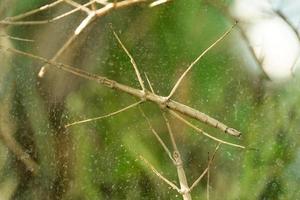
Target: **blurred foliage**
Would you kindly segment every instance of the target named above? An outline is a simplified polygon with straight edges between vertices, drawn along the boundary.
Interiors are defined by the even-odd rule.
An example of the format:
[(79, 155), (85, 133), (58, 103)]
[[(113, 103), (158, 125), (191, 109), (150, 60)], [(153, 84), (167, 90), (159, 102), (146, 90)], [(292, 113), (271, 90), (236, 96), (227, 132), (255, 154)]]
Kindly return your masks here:
[[(1, 123), (5, 120), (9, 120), (13, 127), (11, 131), (16, 139), (37, 162), (41, 168), (37, 176), (32, 175), (14, 155), (1, 146), (0, 167), (0, 199), (8, 198), (13, 199), (180, 199), (181, 197), (166, 185), (139, 159), (139, 155), (143, 155), (161, 172), (172, 181), (177, 182), (176, 169), (156, 140), (138, 109), (134, 108), (113, 117), (64, 129), (64, 124), (76, 120), (103, 115), (119, 109), (137, 101), (133, 97), (103, 87), (95, 83), (78, 78), (56, 70), (49, 70), (44, 81), (37, 78), (37, 72), (42, 64), (24, 57), (13, 55), (6, 55), (6, 60), (1, 58), (0, 79)], [(198, 123), (199, 127), (220, 138), (247, 146), (247, 150), (242, 150), (222, 145), (212, 166), (210, 183), (211, 199), (300, 199), (299, 185), (300, 177), (299, 169), (300, 97), (298, 90), (299, 79), (296, 78), (277, 87), (266, 81), (259, 81), (246, 70), (247, 61), (233, 43), (239, 43), (240, 37), (228, 37), (207, 54), (195, 67), (181, 86), (176, 95), (175, 99), (200, 110), (241, 131), (243, 135), (240, 140), (229, 137), (219, 131)], [(114, 28), (135, 59), (141, 71), (147, 73), (156, 92), (161, 95), (167, 95), (175, 81), (187, 66), (228, 28), (231, 20), (223, 16), (221, 11), (203, 1), (195, 1), (176, 0), (151, 9), (144, 4), (115, 11), (102, 18), (73, 46), (62, 60), (70, 64), (132, 86), (139, 87), (128, 57), (119, 46), (108, 25), (112, 23)], [(11, 41), (16, 48), (42, 55), (50, 58), (59, 47), (78, 25), (84, 15), (78, 14), (49, 25), (5, 27), (9, 34), (25, 38), (32, 38), (36, 42), (30, 43)], [(208, 152), (213, 152), (216, 143), (200, 135), (171, 117), (171, 121), (183, 159), (189, 183), (196, 179), (206, 167)], [(146, 113), (154, 127), (169, 146), (171, 146), (166, 127), (158, 107), (150, 103), (144, 103), (141, 107)], [(11, 3), (9, 13), (21, 13), (45, 4), (45, 0), (24, 1), (18, 0)], [(204, 199), (206, 195), (206, 179), (192, 193), (193, 199)], [(64, 11), (67, 7), (60, 9), (52, 9), (29, 19), (50, 18)], [(228, 6), (231, 1), (215, 1), (220, 6)]]

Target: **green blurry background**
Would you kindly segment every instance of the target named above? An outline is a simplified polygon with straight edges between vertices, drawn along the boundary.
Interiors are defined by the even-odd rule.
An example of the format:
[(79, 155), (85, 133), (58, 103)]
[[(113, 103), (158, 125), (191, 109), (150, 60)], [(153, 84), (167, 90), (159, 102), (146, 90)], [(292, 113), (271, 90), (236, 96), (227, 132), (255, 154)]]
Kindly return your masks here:
[[(64, 129), (65, 124), (77, 120), (104, 115), (138, 101), (134, 97), (103, 87), (96, 83), (82, 79), (54, 69), (49, 69), (44, 79), (38, 79), (37, 74), (42, 63), (2, 51), (0, 64), (0, 130), (12, 135), (37, 162), (41, 169), (37, 175), (31, 174), (19, 160), (1, 142), (0, 151), (0, 199), (181, 199), (182, 197), (160, 180), (138, 157), (142, 155), (170, 180), (177, 182), (176, 169), (151, 132), (145, 120), (138, 109), (134, 108), (113, 117)], [(249, 73), (246, 66), (253, 61), (246, 59), (239, 46), (241, 39), (236, 29), (232, 34), (210, 51), (194, 68), (180, 87), (174, 99), (202, 111), (243, 132), (241, 139), (229, 137), (219, 131), (193, 121), (198, 125), (213, 135), (225, 140), (248, 146), (247, 150), (241, 150), (233, 147), (222, 145), (211, 168), (210, 177), (210, 199), (300, 199), (299, 185), (300, 175), (299, 130), (300, 104), (299, 82), (296, 78), (284, 84), (276, 86)], [(139, 87), (133, 69), (128, 58), (116, 41), (109, 26), (110, 22), (135, 59), (141, 71), (146, 72), (156, 92), (161, 95), (167, 95), (179, 76), (194, 59), (228, 29), (232, 22), (225, 13), (231, 1), (175, 0), (166, 4), (150, 9), (146, 3), (111, 12), (91, 25), (58, 61), (60, 61), (115, 80), (134, 87)], [(85, 13), (78, 13), (51, 24), (31, 26), (18, 26), (0, 27), (2, 32), (19, 37), (33, 39), (34, 42), (9, 41), (6, 37), (1, 37), (1, 45), (12, 45), (16, 48), (46, 57), (51, 58), (85, 16)], [(214, 141), (202, 136), (171, 117), (171, 123), (177, 138), (179, 149), (183, 158), (189, 184), (193, 182), (207, 166), (208, 152), (212, 153), (216, 145)], [(49, 2), (45, 0), (0, 0), (1, 19), (36, 8)], [(166, 127), (159, 108), (151, 103), (143, 103), (142, 107), (161, 137), (171, 146)], [(28, 18), (27, 20), (47, 19), (65, 12), (70, 6), (63, 5)], [(206, 199), (206, 178), (192, 192), (193, 199)]]

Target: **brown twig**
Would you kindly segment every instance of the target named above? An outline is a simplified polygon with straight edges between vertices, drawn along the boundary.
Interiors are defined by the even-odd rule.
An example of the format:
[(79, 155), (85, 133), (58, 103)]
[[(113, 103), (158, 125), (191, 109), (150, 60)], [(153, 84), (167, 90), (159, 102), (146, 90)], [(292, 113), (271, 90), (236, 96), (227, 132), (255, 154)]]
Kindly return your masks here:
[[(52, 61), (45, 58), (22, 51), (18, 50), (14, 48), (6, 48), (0, 45), (0, 49), (10, 52), (28, 57), (52, 65), (58, 69), (62, 70), (77, 76), (90, 80), (92, 80), (106, 87), (121, 91), (136, 97), (153, 102), (161, 106), (165, 106), (168, 110), (172, 110), (178, 112), (191, 118), (193, 118), (199, 121), (221, 130), (224, 132), (234, 136), (240, 136), (240, 132), (232, 128), (231, 128), (215, 119), (195, 109), (175, 101), (171, 100), (166, 102), (164, 97), (156, 95), (152, 93), (147, 91), (145, 96), (143, 91), (131, 87), (117, 82), (109, 79), (105, 77), (93, 74), (77, 68), (65, 64)], [(242, 148), (246, 148), (239, 145), (233, 145)], [(215, 140), (220, 141), (219, 139), (215, 138)], [(224, 143), (228, 144), (227, 142), (221, 141)]]

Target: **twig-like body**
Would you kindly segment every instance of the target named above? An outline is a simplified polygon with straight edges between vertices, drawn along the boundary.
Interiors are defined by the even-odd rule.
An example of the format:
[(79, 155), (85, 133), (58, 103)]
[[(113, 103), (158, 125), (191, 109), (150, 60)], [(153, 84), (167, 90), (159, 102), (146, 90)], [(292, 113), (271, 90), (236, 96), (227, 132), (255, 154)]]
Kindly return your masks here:
[(115, 81), (102, 76), (96, 75), (74, 67), (65, 64), (52, 61), (45, 58), (12, 48), (5, 48), (0, 46), (1, 49), (17, 54), (25, 56), (52, 65), (57, 68), (83, 78), (94, 81), (104, 86), (117, 90), (127, 93), (136, 97), (150, 101), (156, 103), (161, 106), (164, 106), (169, 109), (178, 112), (191, 118), (193, 118), (199, 121), (221, 130), (225, 133), (235, 136), (240, 136), (240, 132), (232, 128), (231, 128), (215, 119), (195, 109), (175, 101), (169, 100), (166, 102), (164, 97), (156, 95), (148, 91), (145, 93), (141, 90), (119, 83)]
[(245, 147), (240, 145), (228, 142), (225, 141), (217, 138), (213, 136), (212, 136), (201, 129), (197, 127), (180, 116), (175, 112), (174, 111), (170, 111), (171, 114), (178, 119), (195, 130), (200, 133), (220, 143), (225, 144), (236, 147), (244, 149)]

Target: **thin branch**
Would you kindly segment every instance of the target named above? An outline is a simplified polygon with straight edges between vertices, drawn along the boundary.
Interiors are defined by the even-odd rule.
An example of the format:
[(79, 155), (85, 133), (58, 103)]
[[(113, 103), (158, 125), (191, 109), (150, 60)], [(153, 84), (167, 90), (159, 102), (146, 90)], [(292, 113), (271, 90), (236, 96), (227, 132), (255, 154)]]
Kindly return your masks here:
[(158, 0), (153, 2), (148, 6), (152, 8), (153, 7), (166, 3), (172, 1), (170, 0)]
[[(70, 15), (78, 11), (80, 11), (80, 8), (76, 8), (74, 9), (69, 11), (62, 14), (51, 19), (46, 20), (30, 21), (22, 21), (10, 20), (10, 18), (8, 18), (4, 20), (0, 21), (0, 24), (9, 25), (39, 25), (51, 23), (61, 19)], [(95, 1), (93, 1), (82, 5), (82, 6), (86, 7), (92, 4)], [(13, 18), (15, 17), (10, 17)]]
[(178, 148), (175, 140), (173, 131), (172, 130), (169, 122), (166, 116), (165, 115), (165, 114), (162, 110), (162, 115), (165, 121), (170, 137), (172, 144), (173, 147), (175, 151), (178, 151)]
[(18, 37), (12, 36), (6, 34), (4, 35), (0, 35), (0, 37), (4, 37), (14, 40), (26, 42), (34, 42), (34, 40), (22, 38)]
[[(91, 4), (91, 10), (93, 11), (97, 10), (97, 2), (96, 1), (92, 3), (94, 4)], [(92, 1), (94, 0), (89, 0)]]
[(240, 145), (228, 142), (225, 141), (217, 138), (205, 132), (201, 129), (197, 127), (180, 116), (175, 112), (170, 110), (170, 113), (175, 117), (184, 123), (198, 132), (204, 135), (209, 138), (211, 138), (211, 139), (221, 143), (236, 147), (240, 148), (245, 149), (245, 147)]
[(191, 186), (189, 190), (192, 191), (193, 190), (196, 185), (197, 187), (197, 185), (202, 179), (206, 174), (208, 172), (208, 168), (206, 168), (202, 173), (195, 181)]
[(208, 163), (208, 166), (209, 168), (212, 163), (215, 157), (217, 152), (219, 149), (221, 145), (221, 143), (219, 143), (216, 147), (214, 152)]
[(103, 116), (87, 119), (70, 123), (64, 126), (67, 127), (65, 128), (72, 126), (80, 124), (89, 122), (102, 119), (110, 117), (118, 114), (125, 111), (138, 105), (142, 103), (143, 102), (142, 100), (137, 102), (136, 102), (126, 107), (111, 113), (107, 114)]
[(191, 196), (189, 190), (189, 188), (187, 180), (185, 171), (183, 167), (183, 162), (181, 158), (181, 155), (178, 149), (172, 129), (168, 120), (163, 111), (162, 113), (163, 117), (167, 126), (169, 134), (173, 147), (174, 151), (173, 156), (176, 162), (175, 163), (175, 164), (177, 171), (178, 178), (180, 183), (180, 187), (182, 192), (183, 198), (185, 200), (191, 200)]
[(155, 92), (149, 79), (146, 73), (144, 73), (149, 87), (151, 92), (154, 94), (155, 94)]
[(165, 106), (168, 110), (172, 110), (180, 113), (194, 119), (207, 124), (215, 128), (217, 128), (228, 134), (235, 136), (240, 136), (240, 132), (232, 128), (230, 128), (226, 125), (211, 117), (195, 109), (175, 101), (171, 100), (165, 102), (164, 97), (156, 95), (152, 93), (148, 92), (146, 94), (142, 91), (120, 83), (102, 76), (92, 74), (84, 70), (79, 69), (66, 64), (60, 63), (46, 59), (46, 58), (29, 53), (13, 48), (7, 48), (0, 45), (0, 49), (30, 58), (52, 65), (56, 68), (74, 75), (90, 80), (94, 81), (106, 87), (120, 91), (121, 91), (136, 97), (153, 102), (161, 106)]
[(79, 26), (75, 29), (74, 33), (75, 35), (79, 35), (90, 23), (91, 22), (92, 22), (94, 18), (95, 20), (96, 14), (96, 12), (92, 11), (94, 12), (92, 12), (83, 20), (82, 21)]
[(158, 141), (161, 145), (169, 157), (172, 161), (173, 163), (177, 163), (176, 162), (172, 156), (171, 152), (167, 146), (163, 141), (156, 131), (153, 127), (150, 121), (146, 115), (140, 107), (139, 107), (141, 112), (143, 116), (146, 120), (152, 132), (155, 136)]
[[(76, 29), (73, 34), (63, 46), (62, 46), (51, 60), (56, 61), (58, 57), (60, 57), (64, 52), (75, 40), (80, 33), (94, 20), (106, 14), (113, 9), (121, 8), (137, 3), (144, 1), (145, 0), (125, 0), (123, 1), (114, 3), (110, 3), (99, 9), (95, 11), (91, 11), (89, 15), (84, 19)], [(42, 78), (44, 75), (46, 71), (47, 65), (43, 65), (45, 66), (42, 66), (38, 74), (38, 76)], [(92, 4), (93, 1), (90, 1), (88, 5)], [(83, 7), (87, 7), (84, 4)], [(80, 6), (79, 8), (76, 9), (80, 9)]]
[(143, 91), (146, 91), (143, 80), (142, 79), (139, 71), (135, 61), (134, 59), (125, 46), (122, 42), (119, 37), (113, 29), (113, 33), (118, 42), (127, 55), (130, 59), (130, 61), (134, 69), (138, 80)]
[[(174, 134), (171, 127), (169, 122), (162, 109), (161, 108), (162, 115), (165, 121), (166, 125), (168, 129), (169, 134), (173, 148), (174, 149), (172, 159), (175, 166), (176, 166), (177, 172), (178, 177), (180, 185), (180, 189), (182, 196), (184, 200), (192, 200), (191, 195), (189, 191), (189, 188), (187, 180), (185, 171), (183, 167), (183, 163), (181, 157), (181, 155), (178, 149), (174, 135)], [(153, 94), (154, 92), (154, 90), (148, 77), (146, 73), (145, 72), (145, 76), (148, 84), (152, 92)]]
[(24, 164), (29, 171), (36, 175), (37, 174), (39, 169), (39, 165), (33, 160), (29, 154), (24, 151), (22, 146), (9, 134), (5, 133), (4, 131), (0, 130), (0, 137), (3, 143), (19, 160), (24, 163)]
[(5, 18), (5, 20), (10, 21), (16, 21), (29, 16), (37, 13), (48, 9), (54, 7), (59, 4), (63, 2), (65, 0), (58, 0), (50, 4), (47, 4), (36, 9), (29, 11), (25, 13), (20, 14), (12, 17), (9, 17)]
[(106, 0), (95, 0), (96, 3), (100, 4), (105, 6), (106, 5), (110, 3)]
[(197, 184), (201, 181), (205, 174), (208, 173), (209, 169), (210, 166), (215, 157), (216, 154), (219, 148), (221, 143), (219, 143), (216, 147), (212, 157), (211, 158), (208, 163), (208, 166), (207, 167), (202, 173), (194, 182), (191, 186), (189, 190), (190, 191), (192, 191)]
[(181, 193), (181, 191), (177, 186), (162, 175), (155, 169), (153, 165), (148, 162), (143, 156), (140, 156), (140, 159), (144, 161), (144, 162), (158, 177), (166, 183), (173, 189), (177, 191), (179, 193)]
[(72, 0), (65, 0), (63, 1), (70, 5), (76, 8), (78, 8), (83, 11), (87, 13), (88, 15), (93, 11), (91, 10), (87, 7), (80, 4)]
[[(0, 24), (9, 25), (38, 25), (50, 23), (67, 16), (82, 9), (82, 7), (87, 7), (97, 1), (95, 0), (91, 1), (90, 1), (83, 5), (56, 17), (48, 20), (32, 21), (17, 21), (17, 19), (19, 19), (23, 18), (22, 14), (14, 17), (10, 17), (0, 21)], [(95, 11), (98, 17), (102, 16), (106, 14), (113, 9), (117, 9), (126, 7), (132, 5), (142, 2), (147, 1), (145, 0), (124, 0), (124, 1), (113, 3), (109, 3), (107, 4), (103, 7)], [(35, 13), (36, 13), (34, 9), (33, 11), (29, 11)], [(26, 16), (28, 16), (32, 14), (27, 15), (25, 12)], [(65, 0), (61, 0), (60, 2), (64, 1)], [(44, 6), (47, 7), (47, 6), (48, 5)]]
[[(145, 76), (148, 84), (153, 94), (155, 94), (154, 90), (148, 77), (146, 73), (145, 72)], [(206, 121), (210, 121), (212, 126), (212, 124), (213, 124), (217, 125), (214, 127), (218, 127), (218, 125), (219, 127), (218, 122), (213, 122), (214, 119), (208, 119), (203, 121), (206, 123), (208, 122)], [(235, 133), (235, 135), (239, 135), (241, 133)]]
[[(75, 30), (74, 33), (65, 43), (56, 53), (51, 60), (54, 61), (56, 61), (68, 48), (77, 38), (80, 34), (95, 18), (95, 12), (91, 12), (80, 24)], [(42, 78), (46, 72), (48, 65), (49, 64), (46, 64), (42, 66), (38, 74), (38, 77)]]
[(210, 198), (210, 189), (209, 191), (210, 183), (210, 169), (208, 166), (207, 175), (207, 184), (206, 188), (207, 186), (206, 190), (208, 190), (206, 192), (207, 200), (211, 199)]
[[(256, 65), (260, 67), (259, 68), (261, 72), (263, 77), (269, 80), (270, 80), (270, 78), (263, 69), (261, 65), (262, 65), (262, 62), (256, 56), (253, 47), (250, 45), (247, 37), (239, 24), (237, 24), (238, 32), (239, 32), (241, 37), (244, 41), (249, 52), (254, 60)], [(228, 11), (228, 7), (226, 6), (219, 5), (216, 1), (212, 0), (204, 0), (205, 3), (215, 8), (221, 13), (222, 13), (224, 17), (233, 23), (235, 23), (239, 20), (233, 18), (229, 12)]]
[(166, 100), (169, 100), (174, 94), (182, 81), (187, 74), (198, 61), (210, 50), (215, 46), (221, 41), (230, 33), (237, 23), (236, 23), (233, 25), (220, 37), (202, 53), (198, 56), (184, 72), (177, 81), (170, 93), (166, 98)]
[[(80, 34), (73, 34), (64, 44), (56, 53), (51, 60), (52, 61), (56, 61), (67, 49), (75, 40), (78, 36)], [(47, 68), (49, 65), (47, 62), (46, 64), (42, 66), (38, 74), (38, 77), (42, 78), (46, 72)]]
[(221, 144), (220, 142), (215, 149), (215, 150), (211, 158), (207, 158), (209, 159), (207, 169), (208, 169), (207, 174), (207, 200), (211, 199), (210, 198), (209, 193), (210, 195), (209, 191), (210, 185), (209, 187), (210, 179), (210, 167), (212, 163), (219, 148)]

